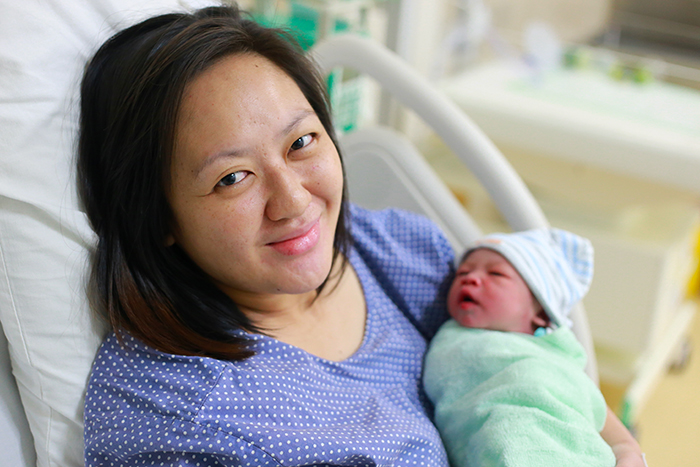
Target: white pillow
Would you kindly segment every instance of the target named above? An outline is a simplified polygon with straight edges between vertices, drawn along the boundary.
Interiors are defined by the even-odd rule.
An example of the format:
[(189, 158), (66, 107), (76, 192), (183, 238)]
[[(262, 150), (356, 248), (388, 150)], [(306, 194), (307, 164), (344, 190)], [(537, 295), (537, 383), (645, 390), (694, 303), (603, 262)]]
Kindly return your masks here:
[(85, 217), (78, 207), (74, 177), (74, 150), (78, 100), (77, 90), (85, 61), (105, 39), (118, 30), (151, 15), (212, 4), (212, 0), (98, 0), (86, 1), (64, 0), (0, 0), (0, 319), (8, 341), (13, 370), (34, 440), (38, 466), (83, 466), (82, 418), (84, 393), (92, 361), (107, 328), (88, 311), (84, 290), (88, 249), (95, 239)]

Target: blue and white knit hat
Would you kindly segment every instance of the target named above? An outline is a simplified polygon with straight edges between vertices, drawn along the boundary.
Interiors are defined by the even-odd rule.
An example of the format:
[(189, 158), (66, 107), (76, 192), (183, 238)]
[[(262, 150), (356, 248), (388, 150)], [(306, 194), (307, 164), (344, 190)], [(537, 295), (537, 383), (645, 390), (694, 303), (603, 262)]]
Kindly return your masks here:
[(582, 299), (589, 289), (593, 274), (593, 247), (589, 240), (564, 230), (549, 228), (543, 228), (507, 234), (501, 233), (491, 234), (480, 239), (468, 249), (463, 258), (476, 249), (484, 248), (494, 250), (506, 258), (520, 274), (555, 326), (572, 326), (568, 316), (573, 306)]

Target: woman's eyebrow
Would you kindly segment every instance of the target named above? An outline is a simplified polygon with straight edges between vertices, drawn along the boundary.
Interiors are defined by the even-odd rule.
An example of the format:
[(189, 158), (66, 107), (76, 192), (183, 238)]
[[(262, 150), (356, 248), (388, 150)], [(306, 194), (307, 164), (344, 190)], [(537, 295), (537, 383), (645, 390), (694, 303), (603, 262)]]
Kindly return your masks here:
[(244, 149), (239, 149), (235, 150), (227, 150), (217, 153), (205, 158), (199, 166), (193, 170), (194, 178), (199, 178), (205, 170), (208, 167), (212, 165), (217, 161), (221, 159), (232, 159), (238, 157), (242, 155), (246, 152)]
[(304, 120), (310, 116), (315, 115), (315, 111), (312, 109), (304, 109), (299, 112), (296, 115), (290, 122), (290, 123), (281, 130), (278, 134), (280, 136), (284, 136), (290, 133)]
[[(242, 156), (246, 151), (246, 149), (234, 149), (232, 150), (225, 150), (205, 158), (199, 166), (193, 170), (195, 178), (198, 178), (206, 168), (221, 159), (231, 159)], [(312, 109), (303, 109), (295, 115), (293, 119), (281, 130), (278, 132), (278, 136), (283, 137), (290, 133), (306, 119), (310, 116), (315, 115), (315, 111)]]

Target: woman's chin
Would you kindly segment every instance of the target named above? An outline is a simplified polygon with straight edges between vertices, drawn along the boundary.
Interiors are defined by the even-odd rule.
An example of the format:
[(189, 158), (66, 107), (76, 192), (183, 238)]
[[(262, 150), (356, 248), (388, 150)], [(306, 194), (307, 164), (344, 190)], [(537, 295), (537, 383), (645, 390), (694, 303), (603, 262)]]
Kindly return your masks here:
[(285, 280), (278, 281), (277, 287), (280, 293), (293, 294), (304, 294), (317, 289), (329, 278), (331, 267), (330, 261), (326, 264), (308, 264), (300, 268), (295, 268), (285, 274), (287, 276)]

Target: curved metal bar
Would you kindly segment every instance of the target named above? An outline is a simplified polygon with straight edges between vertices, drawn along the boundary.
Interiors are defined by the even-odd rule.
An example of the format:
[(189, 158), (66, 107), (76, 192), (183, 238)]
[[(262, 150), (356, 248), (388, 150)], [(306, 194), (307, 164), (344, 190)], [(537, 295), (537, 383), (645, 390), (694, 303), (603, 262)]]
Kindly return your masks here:
[[(310, 52), (322, 71), (327, 73), (334, 68), (340, 66), (354, 69), (370, 76), (376, 80), (403, 105), (415, 111), (443, 140), (447, 145), (479, 179), (512, 229), (517, 231), (550, 226), (547, 219), (536, 201), (520, 177), (493, 143), (458, 106), (438, 91), (397, 55), (375, 41), (352, 34), (344, 34), (330, 37), (319, 43)], [(582, 306), (578, 306), (570, 313), (575, 333), (589, 356), (586, 371), (595, 382), (599, 381), (592, 339), (586, 316)]]

